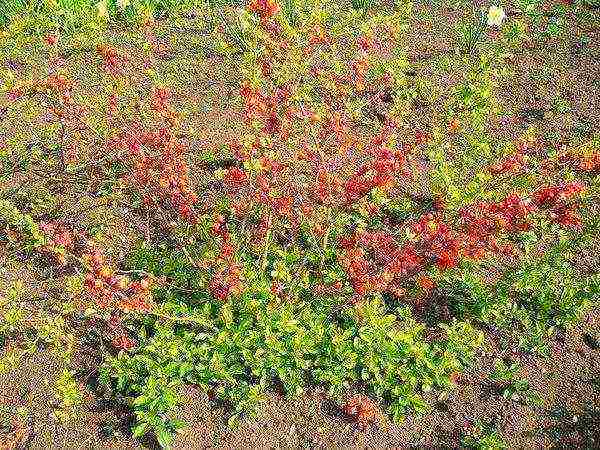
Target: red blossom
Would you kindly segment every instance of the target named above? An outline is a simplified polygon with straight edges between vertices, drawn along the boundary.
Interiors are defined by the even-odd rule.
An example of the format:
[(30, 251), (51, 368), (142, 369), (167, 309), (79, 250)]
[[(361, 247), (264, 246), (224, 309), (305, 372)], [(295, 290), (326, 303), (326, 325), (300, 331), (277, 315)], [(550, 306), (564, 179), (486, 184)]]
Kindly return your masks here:
[(427, 291), (431, 291), (435, 286), (435, 284), (431, 278), (426, 275), (421, 275), (416, 278), (417, 285), (418, 284), (423, 290)]
[(260, 16), (264, 20), (270, 18), (279, 12), (280, 8), (276, 1), (272, 0), (251, 0), (251, 1), (248, 7), (250, 11), (254, 12)]
[(578, 168), (583, 171), (596, 173), (600, 171), (600, 151), (596, 151), (587, 156), (583, 156), (579, 158), (579, 163)]
[(23, 94), (23, 90), (20, 88), (15, 88), (7, 92), (6, 97), (9, 102), (13, 102), (20, 98)]
[(110, 145), (127, 150), (129, 161), (134, 170), (125, 178), (139, 190), (148, 206), (164, 203), (168, 203), (181, 217), (193, 223), (197, 220), (193, 208), (198, 199), (191, 186), (188, 167), (184, 158), (185, 148), (167, 129), (161, 128), (152, 132), (142, 132), (134, 128), (130, 132), (115, 139)]
[(241, 266), (237, 264), (232, 264), (227, 267), (217, 272), (212, 279), (209, 285), (209, 289), (213, 295), (213, 296), (222, 301), (226, 300), (232, 296), (241, 292)]
[(116, 48), (110, 45), (106, 44), (98, 44), (96, 49), (98, 54), (102, 57), (105, 70), (114, 76), (121, 76), (124, 72), (124, 68), (123, 66), (127, 59), (122, 55), (118, 52)]
[(523, 170), (525, 166), (524, 156), (522, 151), (518, 151), (518, 152), (511, 156), (507, 157), (500, 162), (496, 164), (489, 167), (488, 169), (490, 173), (498, 175), (501, 174), (513, 173), (517, 173)]
[(105, 257), (101, 250), (96, 247), (92, 242), (88, 243), (84, 259), (88, 261), (90, 267), (85, 279), (85, 285), (89, 293), (95, 300), (98, 306), (105, 309), (110, 309), (115, 308), (127, 312), (131, 311), (146, 312), (150, 311), (152, 302), (150, 292), (151, 282), (148, 278), (143, 278), (138, 281), (131, 281), (126, 276), (120, 275), (115, 275), (115, 270), (107, 265)]
[(56, 34), (48, 33), (44, 38), (44, 42), (49, 46), (53, 46), (57, 44), (58, 40), (58, 36), (54, 35)]
[(550, 206), (555, 204), (559, 201), (563, 201), (585, 191), (585, 186), (580, 182), (571, 182), (558, 186), (553, 186), (542, 188), (533, 193), (532, 197), (537, 204), (541, 206)]
[(137, 345), (136, 341), (132, 339), (128, 336), (125, 334), (120, 334), (112, 340), (112, 344), (118, 349), (125, 350), (129, 350), (133, 348)]
[(237, 167), (231, 167), (227, 172), (224, 178), (225, 182), (232, 185), (238, 185), (244, 183), (248, 178), (245, 172), (241, 169)]
[(361, 428), (365, 428), (367, 425), (376, 421), (380, 415), (377, 407), (369, 397), (363, 395), (357, 394), (348, 399), (343, 408), (344, 413), (357, 423), (358, 423)]

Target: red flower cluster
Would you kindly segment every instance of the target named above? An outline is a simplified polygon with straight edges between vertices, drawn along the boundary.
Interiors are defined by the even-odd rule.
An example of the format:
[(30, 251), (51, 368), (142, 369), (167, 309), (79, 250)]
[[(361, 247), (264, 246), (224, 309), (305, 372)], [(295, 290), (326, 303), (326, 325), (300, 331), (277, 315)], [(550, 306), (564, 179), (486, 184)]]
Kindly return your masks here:
[(271, 136), (282, 132), (282, 121), (278, 115), (278, 109), (289, 97), (289, 92), (281, 88), (275, 89), (271, 96), (265, 96), (257, 89), (252, 88), (249, 84), (244, 84), (240, 90), (240, 94), (244, 101), (244, 117), (249, 124), (252, 120), (259, 120), (263, 125), (263, 131)]
[(188, 174), (189, 170), (184, 158), (185, 154), (185, 147), (166, 128), (162, 128), (157, 131), (151, 132), (142, 132), (137, 129), (133, 129), (125, 135), (121, 135), (109, 142), (108, 147), (126, 150), (128, 159), (132, 167), (132, 172), (127, 178), (141, 192), (145, 205), (155, 205), (169, 201), (171, 205), (183, 218), (193, 223), (197, 220), (193, 208), (198, 199), (192, 188)]
[(110, 319), (108, 323), (109, 330), (112, 337), (111, 342), (116, 349), (123, 350), (129, 350), (135, 347), (137, 343), (134, 339), (130, 338), (127, 332), (124, 328), (122, 322), (120, 318), (117, 314), (112, 314)]
[(543, 188), (535, 192), (532, 196), (533, 199), (539, 207), (544, 208), (548, 210), (553, 221), (564, 226), (581, 227), (581, 219), (576, 211), (577, 204), (567, 202), (572, 198), (583, 192), (586, 187), (580, 182), (571, 182), (562, 185)]
[(212, 231), (214, 235), (222, 238), (221, 249), (220, 253), (216, 259), (208, 265), (215, 265), (219, 267), (209, 284), (209, 289), (213, 296), (222, 301), (226, 300), (232, 295), (240, 294), (242, 290), (241, 276), (242, 266), (234, 262), (235, 248), (231, 242), (225, 219), (222, 215), (218, 215), (215, 220), (212, 227)]
[(369, 274), (369, 265), (363, 250), (359, 248), (353, 248), (348, 250), (339, 257), (339, 261), (344, 268), (349, 281), (355, 293), (359, 298), (365, 295), (371, 284), (371, 277)]
[(225, 268), (217, 272), (209, 284), (209, 289), (213, 296), (222, 301), (227, 300), (231, 295), (235, 295), (240, 293), (242, 289), (241, 278), (241, 267), (239, 264), (231, 263)]
[(102, 57), (105, 70), (115, 77), (124, 74), (123, 64), (127, 61), (126, 57), (120, 54), (115, 47), (107, 44), (98, 44), (96, 48), (97, 53)]
[(179, 116), (177, 112), (172, 108), (170, 104), (171, 94), (168, 88), (162, 87), (155, 87), (152, 93), (152, 109), (157, 112), (168, 122), (171, 127), (177, 126)]
[(551, 207), (560, 202), (563, 202), (585, 191), (585, 186), (580, 182), (571, 182), (558, 186), (545, 187), (533, 193), (532, 198), (540, 207)]
[(233, 186), (238, 186), (246, 182), (248, 178), (246, 172), (238, 167), (233, 167), (228, 169), (223, 180), (227, 183)]
[(364, 428), (371, 423), (377, 421), (380, 416), (380, 413), (377, 407), (369, 397), (363, 395), (357, 394), (348, 399), (343, 408), (343, 412), (359, 425), (360, 427)]
[(225, 219), (222, 215), (218, 215), (214, 222), (212, 227), (212, 231), (215, 236), (221, 236), (225, 242), (229, 239), (229, 234), (226, 226)]
[(451, 230), (449, 226), (440, 221), (434, 214), (430, 213), (421, 217), (419, 221), (412, 226), (412, 230), (417, 236), (418, 248), (420, 257), (426, 261), (431, 261), (442, 270), (448, 269), (456, 266), (460, 255), (461, 249), (460, 240), (456, 233)]
[(524, 155), (522, 149), (513, 155), (507, 157), (498, 163), (493, 165), (488, 168), (489, 172), (496, 175), (512, 173), (512, 174), (522, 172), (525, 168), (525, 164)]
[(86, 276), (85, 283), (89, 293), (94, 297), (97, 304), (102, 308), (117, 308), (124, 311), (133, 311), (146, 312), (151, 309), (150, 279), (146, 278), (139, 281), (132, 281), (127, 277), (123, 275), (116, 275), (113, 269), (108, 266), (104, 254), (97, 248), (93, 245), (89, 245), (88, 253), (85, 256), (90, 265), (90, 270)]
[(44, 37), (44, 42), (49, 46), (53, 46), (57, 44), (58, 40), (58, 38), (55, 34), (49, 33)]
[(259, 15), (262, 21), (268, 20), (280, 11), (280, 7), (275, 0), (252, 0), (248, 6), (249, 10)]
[(292, 212), (293, 198), (290, 196), (282, 196), (271, 199), (271, 205), (276, 213), (280, 216), (286, 217), (290, 219), (292, 218)]
[(40, 230), (44, 233), (47, 241), (42, 250), (54, 255), (60, 264), (65, 264), (66, 260), (66, 256), (65, 252), (73, 251), (74, 247), (74, 237), (72, 232), (64, 225), (55, 223), (41, 222), (39, 225)]
[(112, 341), (113, 346), (118, 349), (123, 350), (129, 350), (133, 348), (137, 345), (136, 341), (132, 339), (126, 334), (123, 333), (116, 336)]
[(583, 171), (595, 173), (600, 173), (600, 151), (596, 151), (589, 155), (583, 156), (579, 158), (579, 169)]
[[(317, 180), (317, 184), (314, 190), (314, 196), (317, 201), (322, 204), (327, 205), (333, 204), (336, 197), (343, 192), (345, 188), (342, 181), (336, 176), (323, 168), (318, 171)], [(361, 187), (354, 186), (350, 186), (350, 191), (355, 193), (350, 195), (357, 195), (357, 191), (363, 190)]]
[(534, 210), (534, 206), (531, 205), (529, 200), (521, 198), (518, 194), (509, 194), (502, 202), (489, 204), (484, 206), (487, 210), (489, 215), (494, 215), (500, 227), (512, 232), (517, 231), (525, 231), (530, 229), (531, 225), (527, 218), (530, 213)]
[(435, 284), (433, 281), (429, 276), (422, 274), (416, 278), (417, 285), (418, 284), (424, 291), (428, 292), (435, 288)]
[(487, 203), (479, 202), (461, 211), (461, 229), (464, 234), (463, 243), (464, 256), (475, 259), (481, 259), (490, 252), (506, 252), (511, 250), (509, 246), (500, 246), (496, 239), (501, 233), (525, 231), (531, 227), (531, 214), (538, 210), (548, 210), (553, 220), (564, 226), (578, 226), (581, 222), (575, 210), (576, 204), (568, 204), (567, 200), (582, 192), (585, 187), (580, 183), (568, 183), (561, 186), (546, 187), (534, 192), (530, 198), (522, 198), (516, 194), (508, 195), (503, 201), (496, 203)]
[[(462, 210), (460, 219), (455, 228), (441, 221), (437, 213), (427, 213), (409, 227), (413, 237), (410, 242), (400, 245), (392, 235), (384, 232), (361, 232), (340, 240), (340, 245), (344, 250), (339, 258), (358, 299), (370, 292), (396, 292), (398, 282), (418, 274), (433, 264), (443, 271), (455, 267), (462, 258), (479, 260), (493, 253), (508, 253), (512, 248), (509, 244), (500, 245), (497, 240), (502, 234), (524, 231), (530, 228), (532, 213), (539, 210), (548, 210), (552, 218), (562, 225), (578, 225), (580, 221), (573, 206), (565, 201), (583, 191), (581, 183), (569, 183), (564, 185), (546, 188), (534, 192), (531, 198), (522, 198), (516, 194), (508, 195), (503, 201), (492, 203), (478, 202)], [(414, 279), (425, 291), (431, 290), (434, 286), (432, 280), (422, 274)]]
[[(381, 292), (388, 291), (396, 294), (399, 290), (396, 282), (400, 279), (415, 274), (423, 268), (423, 257), (417, 253), (414, 245), (410, 243), (400, 246), (396, 243), (394, 237), (384, 232), (363, 232), (341, 240), (340, 244), (345, 250), (339, 258), (340, 264), (344, 267), (349, 281), (355, 292), (354, 302), (358, 301), (369, 292)], [(369, 251), (368, 259), (363, 248)], [(377, 274), (379, 267), (383, 269)]]
[(370, 153), (374, 156), (374, 160), (365, 164), (356, 171), (346, 182), (344, 186), (346, 205), (350, 205), (357, 201), (374, 188), (377, 187), (387, 190), (394, 186), (397, 175), (409, 176), (411, 174), (403, 170), (405, 161), (403, 149), (393, 151), (385, 145), (385, 141), (390, 134), (393, 126), (389, 123), (379, 135), (374, 138), (370, 144), (371, 149)]
[(497, 238), (502, 232), (523, 231), (530, 228), (529, 215), (534, 209), (530, 202), (512, 193), (502, 201), (495, 203), (478, 202), (461, 210), (461, 217), (460, 226), (463, 233), (463, 252), (465, 257), (477, 260), (484, 258), (491, 252), (507, 252), (511, 249), (506, 246), (500, 246), (497, 242)]
[(63, 95), (67, 95), (67, 92), (71, 90), (73, 85), (73, 82), (65, 77), (63, 74), (52, 74), (47, 77), (45, 84), (46, 89), (53, 89), (56, 91), (63, 93)]
[(171, 96), (170, 92), (167, 88), (163, 87), (157, 87), (153, 89), (152, 96), (152, 108), (156, 111), (163, 112), (168, 108), (169, 104), (170, 96)]

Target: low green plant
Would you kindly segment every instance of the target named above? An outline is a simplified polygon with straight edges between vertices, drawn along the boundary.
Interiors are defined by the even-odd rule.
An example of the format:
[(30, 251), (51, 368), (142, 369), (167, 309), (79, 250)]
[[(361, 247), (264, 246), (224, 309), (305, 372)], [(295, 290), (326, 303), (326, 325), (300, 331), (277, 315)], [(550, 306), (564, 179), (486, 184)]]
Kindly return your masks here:
[(494, 369), (490, 375), (490, 380), (498, 384), (502, 392), (502, 396), (506, 399), (517, 401), (522, 400), (527, 403), (540, 404), (541, 400), (538, 394), (532, 391), (528, 381), (517, 377), (518, 373), (522, 370), (518, 362), (510, 362), (508, 363), (501, 359), (496, 359)]
[(351, 0), (352, 7), (357, 10), (367, 10), (373, 6), (374, 2), (374, 0)]
[(241, 415), (254, 413), (261, 402), (265, 389), (280, 385), (288, 395), (300, 395), (308, 384), (324, 384), (334, 398), (339, 398), (355, 383), (363, 383), (373, 395), (384, 400), (384, 405), (395, 420), (401, 420), (410, 411), (425, 411), (427, 407), (420, 393), (435, 388), (449, 388), (451, 373), (461, 370), (472, 359), (474, 350), (481, 342), (483, 335), (466, 322), (454, 322), (440, 327), (443, 338), (433, 343), (426, 342), (423, 335), (424, 327), (413, 319), (407, 308), (399, 308), (393, 313), (387, 312), (381, 299), (374, 298), (356, 310), (350, 307), (337, 308), (335, 304), (321, 304), (307, 297), (288, 303), (277, 303), (262, 278), (250, 265), (246, 266), (245, 278), (254, 288), (233, 302), (221, 304), (210, 299), (199, 289), (189, 296), (178, 290), (197, 281), (195, 270), (187, 266), (185, 255), (156, 254), (145, 249), (140, 261), (156, 275), (178, 280), (178, 284), (160, 293), (162, 315), (156, 319), (147, 318), (138, 322), (140, 341), (135, 349), (108, 359), (102, 371), (102, 380), (117, 393), (130, 397), (139, 422), (136, 433), (155, 431), (162, 442), (168, 443), (167, 434), (181, 425), (170, 415), (178, 400), (177, 388), (186, 382), (199, 385), (232, 407), (230, 424), (234, 424)]
[(527, 233), (523, 235), (527, 255), (520, 264), (505, 271), (494, 285), (486, 285), (475, 271), (466, 270), (459, 277), (444, 276), (439, 289), (448, 299), (452, 307), (459, 317), (475, 319), (497, 327), (502, 330), (513, 330), (508, 333), (518, 342), (521, 349), (549, 355), (549, 337), (553, 335), (556, 329), (567, 329), (579, 321), (585, 312), (600, 301), (600, 277), (597, 273), (583, 274), (576, 270), (574, 256), (591, 244), (596, 228), (591, 222), (587, 232), (575, 240), (564, 235), (542, 255), (536, 255), (537, 236)]
[(484, 17), (480, 16), (470, 20), (466, 20), (460, 23), (457, 28), (459, 48), (466, 54), (471, 54), (475, 52), (479, 44), (483, 42), (485, 38), (486, 25)]
[[(15, 240), (20, 238), (25, 243), (27, 247), (32, 248), (41, 246), (45, 244), (45, 238), (43, 234), (40, 230), (37, 224), (30, 215), (21, 213), (11, 202), (0, 198), (0, 224), (4, 225), (4, 229), (0, 235), (0, 240), (5, 241)], [(8, 233), (11, 230), (21, 236), (15, 236)]]
[(73, 418), (77, 407), (83, 402), (83, 395), (79, 385), (75, 379), (72, 371), (65, 369), (56, 380), (55, 385), (55, 395), (58, 403), (53, 412), (54, 416), (61, 422), (65, 422)]
[(473, 430), (468, 433), (464, 433), (461, 439), (461, 444), (464, 448), (482, 450), (498, 450), (507, 449), (508, 446), (501, 437), (498, 431), (492, 423), (488, 423), (481, 421), (477, 421), (474, 425)]

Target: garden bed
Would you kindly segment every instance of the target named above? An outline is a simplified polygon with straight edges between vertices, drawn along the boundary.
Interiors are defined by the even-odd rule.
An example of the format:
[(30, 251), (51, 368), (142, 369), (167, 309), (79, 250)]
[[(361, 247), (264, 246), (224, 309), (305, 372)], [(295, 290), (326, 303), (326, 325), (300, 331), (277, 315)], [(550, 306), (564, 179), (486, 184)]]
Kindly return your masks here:
[(204, 448), (208, 447), (593, 448), (600, 445), (599, 210), (600, 170), (600, 15), (594, 3), (522, 1), (494, 5), (463, 1), (371, 3), (253, 1), (244, 6), (200, 2), (102, 2), (68, 7), (59, 0), (18, 4), (0, 15), (6, 30), (0, 32), (0, 385), (0, 448)]

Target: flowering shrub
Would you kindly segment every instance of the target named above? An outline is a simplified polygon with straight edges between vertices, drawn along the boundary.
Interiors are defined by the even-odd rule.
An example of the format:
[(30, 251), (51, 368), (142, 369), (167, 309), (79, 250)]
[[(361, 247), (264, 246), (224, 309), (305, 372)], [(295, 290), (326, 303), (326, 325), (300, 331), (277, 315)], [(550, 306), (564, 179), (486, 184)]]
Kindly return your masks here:
[[(568, 252), (591, 239), (598, 228), (588, 207), (597, 200), (598, 148), (566, 149), (555, 155), (545, 154), (533, 132), (501, 147), (489, 129), (499, 110), (494, 93), (503, 52), (501, 43), (456, 61), (465, 65), (464, 78), (447, 93), (442, 114), (435, 115), (428, 126), (416, 126), (411, 108), (411, 90), (404, 32), (411, 12), (409, 4), (398, 4), (393, 12), (345, 11), (338, 4), (307, 1), (293, 10), (272, 0), (253, 0), (246, 6), (227, 10), (236, 17), (209, 17), (223, 36), (224, 59), (241, 55), (242, 63), (234, 78), (237, 96), (224, 112), (237, 123), (228, 139), (197, 139), (189, 112), (179, 105), (177, 88), (159, 81), (159, 60), (168, 58), (168, 45), (160, 43), (151, 20), (144, 22), (145, 53), (141, 61), (117, 46), (103, 42), (93, 48), (94, 75), (101, 85), (99, 102), (85, 102), (75, 77), (53, 65), (45, 75), (5, 85), (3, 101), (17, 112), (35, 107), (32, 122), (44, 120), (39, 153), (31, 152), (29, 163), (48, 172), (56, 170), (82, 194), (126, 212), (125, 228), (133, 229), (134, 239), (116, 249), (120, 230), (95, 231), (52, 209), (36, 216), (31, 207), (0, 200), (1, 236), (48, 256), (63, 269), (82, 275), (78, 308), (109, 342), (100, 375), (107, 392), (128, 398), (137, 418), (135, 436), (152, 431), (166, 447), (181, 424), (173, 415), (181, 383), (196, 384), (232, 407), (231, 422), (256, 411), (268, 387), (278, 385), (289, 395), (299, 395), (310, 383), (324, 386), (349, 418), (364, 427), (378, 422), (381, 410), (399, 421), (408, 413), (426, 411), (425, 391), (451, 388), (474, 356), (483, 339), (478, 321), (516, 330), (522, 347), (540, 352), (551, 329), (571, 325), (599, 294), (597, 275), (577, 279)], [(106, 20), (113, 5), (125, 13), (129, 3), (99, 2), (98, 13)], [(43, 36), (45, 52), (55, 52), (63, 41), (54, 33)], [(490, 9), (489, 26), (500, 26), (505, 17), (502, 8)], [(544, 239), (558, 241), (556, 249), (547, 250)]]
[(85, 279), (85, 283), (88, 290), (100, 308), (108, 309), (110, 307), (125, 311), (131, 311), (146, 312), (150, 310), (150, 281), (146, 278), (139, 281), (131, 281), (126, 275), (117, 275), (106, 263), (105, 258), (101, 251), (92, 246), (88, 254), (84, 255), (89, 262), (90, 267)]

